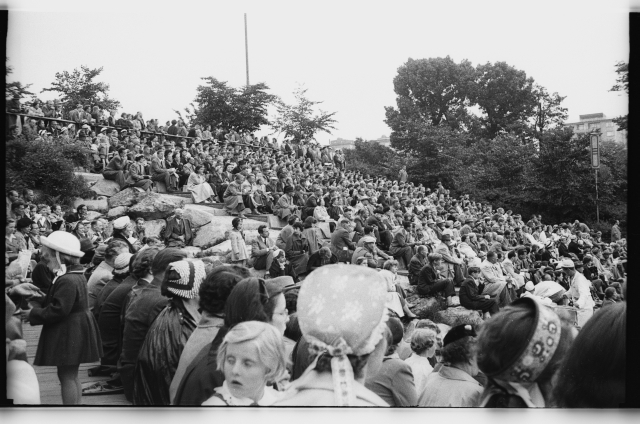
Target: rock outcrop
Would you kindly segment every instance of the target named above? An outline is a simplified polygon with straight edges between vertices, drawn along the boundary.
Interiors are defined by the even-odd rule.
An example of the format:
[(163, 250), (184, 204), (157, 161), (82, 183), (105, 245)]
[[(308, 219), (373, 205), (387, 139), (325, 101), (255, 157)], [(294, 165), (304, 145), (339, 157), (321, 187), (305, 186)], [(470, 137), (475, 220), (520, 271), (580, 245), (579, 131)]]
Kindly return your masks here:
[(165, 219), (174, 214), (176, 208), (181, 208), (185, 205), (183, 201), (176, 201), (172, 199), (168, 199), (163, 196), (156, 193), (151, 192), (149, 193), (141, 193), (136, 197), (137, 201), (134, 205), (129, 208), (129, 215), (133, 218), (143, 217), (146, 220)]

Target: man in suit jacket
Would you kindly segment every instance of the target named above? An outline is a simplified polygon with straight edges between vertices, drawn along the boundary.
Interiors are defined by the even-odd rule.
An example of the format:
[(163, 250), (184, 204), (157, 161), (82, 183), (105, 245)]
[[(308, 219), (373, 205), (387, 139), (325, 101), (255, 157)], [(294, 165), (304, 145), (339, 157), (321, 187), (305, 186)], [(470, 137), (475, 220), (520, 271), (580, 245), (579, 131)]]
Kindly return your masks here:
[(269, 238), (269, 228), (265, 225), (260, 225), (258, 229), (259, 236), (252, 243), (252, 251), (251, 256), (253, 259), (253, 267), (257, 270), (268, 270), (270, 267), (273, 260), (273, 252), (278, 249), (276, 246), (274, 241)]
[(515, 293), (511, 294), (508, 289), (508, 286), (512, 286), (512, 281), (510, 277), (506, 279), (501, 269), (497, 264), (497, 256), (495, 252), (489, 251), (486, 258), (482, 263), (481, 268), (482, 274), (485, 280), (485, 287), (482, 292), (482, 294), (489, 295), (493, 298), (497, 298), (499, 306), (505, 306), (511, 303), (511, 301), (515, 300)]
[(170, 175), (164, 164), (164, 149), (162, 148), (157, 151), (157, 155), (152, 159), (151, 168), (151, 181), (157, 181), (164, 182), (168, 193), (175, 191), (171, 185), (171, 180)]
[(454, 279), (455, 275), (455, 265), (463, 265), (463, 260), (453, 251), (453, 242), (450, 234), (444, 234), (442, 237), (441, 242), (434, 251), (441, 255), (443, 259), (444, 268), (443, 273), (445, 278)]
[(356, 248), (356, 246), (351, 240), (350, 234), (351, 230), (351, 221), (344, 219), (340, 221), (338, 228), (331, 234), (331, 243), (330, 248), (333, 254), (335, 254), (341, 262), (345, 262), (349, 263)]
[(322, 188), (317, 187), (313, 194), (308, 197), (306, 201), (305, 206), (302, 210), (302, 214), (301, 219), (304, 220), (308, 216), (313, 216), (316, 206), (318, 206), (318, 201), (322, 196)]
[(125, 181), (129, 187), (137, 187), (141, 188), (146, 191), (148, 191), (152, 184), (152, 180), (150, 179), (150, 175), (145, 175), (145, 171), (147, 163), (146, 160), (142, 154), (140, 154), (135, 156), (135, 162), (130, 165), (129, 169), (129, 173)]
[(164, 239), (167, 247), (183, 248), (192, 244), (193, 240), (193, 227), (189, 219), (183, 217), (183, 210), (179, 208), (175, 210), (175, 215), (171, 217), (167, 220), (167, 226), (164, 232)]
[(70, 114), (70, 120), (71, 120), (77, 123), (81, 123), (84, 118), (84, 111), (81, 104), (77, 104), (77, 108), (71, 111)]

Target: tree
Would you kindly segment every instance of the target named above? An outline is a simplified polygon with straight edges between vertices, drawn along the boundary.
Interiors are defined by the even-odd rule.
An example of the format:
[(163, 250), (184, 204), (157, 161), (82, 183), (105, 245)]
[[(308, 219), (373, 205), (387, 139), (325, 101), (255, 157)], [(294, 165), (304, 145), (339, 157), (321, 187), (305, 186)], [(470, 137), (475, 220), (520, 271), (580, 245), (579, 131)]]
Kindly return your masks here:
[[(616, 80), (616, 84), (608, 91), (624, 91), (628, 96), (629, 92), (629, 84), (628, 67), (628, 63), (622, 62), (618, 62), (616, 65), (616, 72), (618, 76)], [(618, 127), (618, 131), (627, 130), (628, 126), (628, 114), (626, 115), (620, 116), (613, 119), (613, 121)]]
[(562, 102), (567, 96), (561, 96), (556, 92), (549, 94), (545, 87), (535, 84), (533, 89), (533, 93), (536, 99), (534, 114), (533, 115), (531, 128), (533, 137), (538, 141), (542, 139), (543, 133), (547, 130), (561, 126), (568, 117), (567, 109), (561, 106)]
[(483, 114), (479, 119), (479, 126), (474, 130), (488, 139), (492, 139), (501, 132), (513, 132), (520, 135), (527, 130), (526, 121), (533, 115), (537, 100), (533, 90), (534, 79), (527, 77), (525, 72), (518, 70), (504, 62), (497, 62), (493, 64), (489, 63), (476, 66), (476, 79), (470, 96), (471, 102), (479, 107)]
[[(23, 98), (29, 95), (33, 96), (35, 94), (27, 90), (33, 84), (22, 85), (22, 83), (16, 81), (14, 82), (6, 82), (6, 90), (5, 97), (8, 104), (19, 102)], [(13, 68), (7, 64), (6, 67), (6, 78), (13, 72)], [(12, 104), (12, 108), (16, 108), (13, 104)], [(5, 59), (8, 61), (8, 58)]]
[(279, 99), (276, 103), (277, 114), (271, 125), (275, 132), (282, 133), (296, 141), (307, 140), (315, 140), (315, 135), (319, 132), (326, 132), (331, 134), (331, 130), (335, 130), (334, 124), (338, 122), (333, 118), (336, 112), (328, 112), (321, 110), (315, 111), (317, 105), (323, 102), (309, 100), (306, 96), (307, 89), (299, 87), (294, 92), (294, 96), (296, 100), (294, 104), (288, 105)]
[[(236, 88), (228, 86), (227, 82), (220, 81), (213, 77), (202, 78), (207, 84), (198, 86), (197, 94), (191, 109), (185, 108), (189, 119), (193, 124), (210, 125), (214, 127), (220, 127), (226, 130), (247, 131), (253, 132), (259, 129), (261, 125), (270, 125), (267, 114), (267, 107), (277, 101), (278, 97), (266, 91), (270, 89), (266, 84), (262, 83)], [(180, 113), (176, 112), (182, 117)]]
[(396, 179), (401, 165), (405, 162), (404, 158), (392, 149), (374, 141), (365, 141), (359, 137), (355, 141), (355, 145), (354, 149), (345, 149), (344, 153), (348, 169), (366, 174), (377, 176), (384, 176), (391, 179)]
[[(469, 60), (464, 60), (458, 65), (448, 56), (444, 58), (434, 58), (414, 60), (410, 58), (405, 64), (398, 69), (398, 74), (394, 79), (394, 90), (397, 95), (396, 102), (400, 116), (429, 121), (434, 126), (446, 124), (455, 129), (460, 128), (468, 116), (467, 110), (469, 90), (473, 82), (475, 72)], [(393, 107), (386, 107), (387, 115), (390, 125), (394, 122), (392, 118), (399, 115), (393, 113)]]
[(109, 97), (109, 85), (103, 82), (98, 82), (94, 81), (102, 72), (103, 68), (90, 69), (89, 67), (82, 65), (80, 70), (76, 69), (71, 73), (67, 71), (59, 72), (55, 74), (55, 80), (49, 88), (45, 88), (40, 92), (46, 92), (50, 91), (59, 93), (61, 102), (63, 103), (63, 112), (67, 114), (76, 107), (77, 103), (96, 105), (108, 111), (117, 110), (120, 105), (120, 102)]

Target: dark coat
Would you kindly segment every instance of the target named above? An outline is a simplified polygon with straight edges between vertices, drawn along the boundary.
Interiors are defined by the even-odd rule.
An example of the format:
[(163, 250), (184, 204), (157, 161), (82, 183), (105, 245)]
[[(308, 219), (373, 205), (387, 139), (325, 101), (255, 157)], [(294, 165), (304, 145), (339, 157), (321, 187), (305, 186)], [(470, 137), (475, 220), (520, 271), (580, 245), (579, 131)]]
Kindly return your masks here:
[(481, 291), (473, 278), (467, 278), (462, 283), (459, 293), (460, 302), (461, 306), (471, 310), (482, 310), (482, 312), (489, 312), (493, 314), (498, 311), (498, 306), (495, 299), (487, 299), (481, 294)]
[(55, 280), (49, 290), (41, 308), (34, 307), (29, 316), (30, 325), (43, 325), (33, 365), (50, 366), (75, 365), (97, 361), (103, 354), (98, 326), (88, 307), (87, 283), (81, 266), (69, 266), (67, 273)]
[[(193, 238), (192, 225), (189, 219), (183, 217), (182, 220), (184, 223), (184, 228), (185, 246), (189, 246), (193, 243)], [(175, 237), (172, 237), (173, 231), (177, 225), (175, 217), (172, 217), (167, 220), (167, 226), (164, 232), (164, 238), (166, 243), (170, 242), (171, 240), (175, 240)]]
[(431, 287), (436, 283), (448, 280), (444, 278), (439, 278), (436, 272), (430, 264), (426, 264), (421, 270), (418, 277), (418, 281), (417, 290), (419, 294), (427, 295), (430, 293)]
[(218, 332), (213, 341), (205, 346), (198, 354), (187, 368), (179, 384), (173, 401), (173, 405), (194, 405), (199, 406), (213, 395), (216, 387), (222, 386), (224, 379), (224, 374), (217, 370), (217, 350), (228, 330), (223, 327)]
[(170, 405), (169, 389), (179, 362), (180, 356), (184, 347), (197, 324), (191, 315), (187, 312), (181, 298), (174, 298), (157, 317), (150, 328), (137, 360), (134, 373), (133, 405)]

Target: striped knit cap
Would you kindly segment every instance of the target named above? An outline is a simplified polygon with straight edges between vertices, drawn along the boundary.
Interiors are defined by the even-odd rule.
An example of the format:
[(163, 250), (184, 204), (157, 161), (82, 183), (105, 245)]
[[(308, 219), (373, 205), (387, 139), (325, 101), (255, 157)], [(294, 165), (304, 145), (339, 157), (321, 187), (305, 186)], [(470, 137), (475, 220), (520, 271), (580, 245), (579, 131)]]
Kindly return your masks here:
[(205, 266), (201, 260), (181, 260), (170, 264), (167, 273), (167, 290), (172, 293), (182, 298), (191, 299), (198, 297), (200, 286), (206, 275)]

